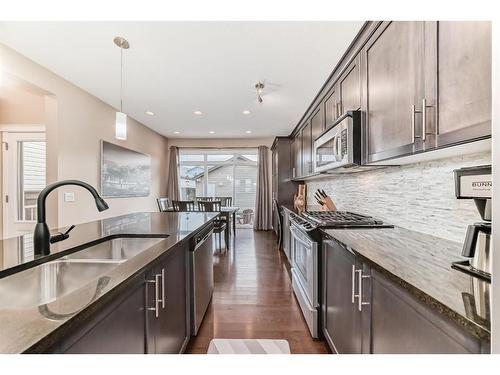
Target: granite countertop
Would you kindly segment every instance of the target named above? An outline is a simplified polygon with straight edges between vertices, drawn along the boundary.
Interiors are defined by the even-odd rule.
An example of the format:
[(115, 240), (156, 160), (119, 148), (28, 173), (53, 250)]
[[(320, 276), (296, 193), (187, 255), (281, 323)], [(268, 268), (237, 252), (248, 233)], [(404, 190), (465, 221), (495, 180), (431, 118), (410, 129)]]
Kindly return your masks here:
[[(86, 223), (78, 224), (70, 233), (70, 238), (50, 245), (50, 255), (42, 256), (35, 255), (33, 249), (33, 237), (31, 233), (20, 236), (0, 240), (0, 278), (19, 271), (78, 250), (91, 244), (105, 241), (117, 237), (153, 237), (164, 238), (174, 235), (179, 239), (190, 233), (193, 227), (197, 227), (205, 218), (213, 215), (204, 216), (193, 213), (177, 213), (141, 212), (113, 217)], [(64, 227), (57, 229), (51, 229), (51, 233), (64, 232), (69, 228)]]
[[(70, 239), (51, 247), (51, 255), (42, 259), (33, 257), (29, 246), (23, 245), (23, 237), (2, 241), (2, 264), (0, 277), (0, 353), (18, 353), (26, 351), (89, 307), (93, 305), (109, 292), (145, 268), (152, 262), (175, 246), (186, 241), (216, 217), (219, 213), (208, 213), (188, 212), (182, 213), (169, 212), (165, 213), (135, 213), (78, 225), (71, 233)], [(35, 306), (16, 300), (12, 305), (8, 303), (10, 280), (23, 277), (34, 270), (33, 266), (64, 256), (64, 258), (85, 258), (85, 249), (80, 253), (73, 251), (84, 244), (93, 243), (102, 243), (108, 239), (119, 239), (121, 238), (132, 238), (132, 244), (128, 247), (132, 249), (135, 241), (142, 244), (144, 250), (136, 254), (132, 251), (127, 259), (120, 261), (118, 265), (110, 268), (104, 267), (103, 272), (96, 277), (89, 276), (89, 280), (84, 285), (41, 306)], [(13, 274), (9, 278), (8, 274), (19, 269), (19, 267), (30, 269)], [(50, 316), (47, 311), (58, 313), (56, 318)], [(36, 291), (40, 289), (39, 284), (30, 286)], [(148, 237), (141, 241), (138, 237)]]
[(452, 262), (466, 259), (461, 257), (462, 244), (422, 233), (398, 227), (384, 229), (326, 229), (322, 232), (335, 239), (366, 260), (413, 294), (420, 300), (452, 319), (478, 337), (484, 339), (490, 339), (490, 320), (481, 318), (469, 310), (464, 302), (464, 294), (473, 294), (472, 287), (472, 281), (485, 283), (451, 268)]

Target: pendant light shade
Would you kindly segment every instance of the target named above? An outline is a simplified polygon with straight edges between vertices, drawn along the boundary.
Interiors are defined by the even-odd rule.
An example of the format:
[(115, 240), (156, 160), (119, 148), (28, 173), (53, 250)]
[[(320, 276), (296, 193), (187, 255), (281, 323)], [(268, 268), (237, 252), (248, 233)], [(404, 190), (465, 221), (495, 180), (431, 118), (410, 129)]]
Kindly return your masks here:
[(123, 49), (128, 49), (129, 45), (128, 41), (122, 37), (119, 36), (114, 38), (113, 42), (120, 48), (120, 64), (121, 62), (120, 71), (120, 111), (116, 111), (115, 130), (115, 138), (119, 140), (127, 140), (127, 115), (123, 111)]
[(115, 138), (119, 140), (126, 140), (127, 138), (127, 115), (124, 113), (120, 112), (116, 112), (115, 134)]

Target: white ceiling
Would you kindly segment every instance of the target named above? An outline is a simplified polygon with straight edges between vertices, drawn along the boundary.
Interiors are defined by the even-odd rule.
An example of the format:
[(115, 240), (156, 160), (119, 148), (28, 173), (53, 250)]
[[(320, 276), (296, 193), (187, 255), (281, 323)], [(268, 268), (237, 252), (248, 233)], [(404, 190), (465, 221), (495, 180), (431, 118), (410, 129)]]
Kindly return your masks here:
[[(131, 48), (124, 52), (124, 112), (167, 137), (253, 137), (287, 135), (297, 123), (362, 25), (362, 22), (334, 22), (0, 22), (0, 41), (116, 108), (119, 108), (119, 76), (120, 54), (112, 39), (119, 34), (129, 41)], [(260, 80), (266, 83), (262, 104), (257, 103), (254, 85)], [(243, 115), (242, 110), (251, 110), (251, 115)], [(154, 116), (145, 115), (147, 110), (155, 112)], [(201, 116), (193, 115), (196, 110), (203, 111)]]

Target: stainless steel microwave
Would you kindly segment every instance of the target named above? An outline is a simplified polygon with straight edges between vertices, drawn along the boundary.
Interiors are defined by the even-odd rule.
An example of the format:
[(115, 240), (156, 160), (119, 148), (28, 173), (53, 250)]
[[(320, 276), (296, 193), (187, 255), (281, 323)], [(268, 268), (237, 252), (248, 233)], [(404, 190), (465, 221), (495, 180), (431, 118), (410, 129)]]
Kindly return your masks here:
[(314, 141), (314, 172), (331, 172), (338, 168), (347, 168), (356, 167), (361, 165), (361, 118), (360, 111), (350, 111), (343, 115), (327, 130)]

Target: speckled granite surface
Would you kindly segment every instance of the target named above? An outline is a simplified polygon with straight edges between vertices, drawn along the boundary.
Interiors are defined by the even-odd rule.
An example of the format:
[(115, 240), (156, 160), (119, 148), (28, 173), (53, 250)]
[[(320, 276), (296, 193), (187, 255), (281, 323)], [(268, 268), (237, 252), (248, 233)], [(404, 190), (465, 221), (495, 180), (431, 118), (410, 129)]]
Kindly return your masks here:
[(371, 263), (423, 302), (452, 319), (475, 335), (483, 339), (490, 339), (490, 321), (481, 318), (466, 308), (463, 293), (472, 294), (472, 277), (451, 268), (451, 263), (461, 259), (462, 244), (399, 227), (389, 229), (325, 229), (324, 233), (338, 241)]
[[(72, 241), (64, 246), (73, 246), (99, 238), (123, 234), (148, 234), (155, 233), (169, 236), (146, 243), (145, 250), (120, 263), (115, 267), (106, 270), (97, 277), (90, 277), (85, 285), (44, 305), (51, 311), (56, 311), (62, 315), (56, 319), (51, 319), (36, 306), (20, 303), (16, 308), (10, 308), (4, 299), (0, 305), (0, 353), (19, 353), (28, 349), (92, 305), (98, 303), (101, 298), (142, 269), (146, 268), (149, 264), (181, 242), (187, 241), (190, 237), (218, 215), (217, 213), (170, 213), (138, 213), (79, 225), (72, 233)], [(7, 297), (9, 286), (9, 279), (31, 271), (30, 270), (0, 279), (0, 299), (3, 292)], [(10, 249), (4, 247), (3, 251), (16, 253), (20, 248), (16, 246)], [(40, 289), (40, 285), (30, 285), (35, 290)], [(98, 290), (98, 297), (88, 304), (96, 294)], [(58, 247), (52, 250), (57, 253)]]
[[(50, 256), (35, 256), (33, 248), (33, 237), (32, 233), (16, 237), (0, 240), (0, 279), (11, 273), (46, 261), (72, 251), (91, 242), (106, 240), (115, 236), (126, 237), (142, 236), (163, 237), (173, 233), (177, 236), (182, 236), (190, 233), (193, 226), (198, 225), (200, 216), (191, 213), (180, 213), (138, 212), (140, 213), (127, 214), (86, 223), (79, 224), (72, 230), (68, 239), (50, 245)], [(51, 229), (51, 234), (67, 231), (67, 227), (56, 229)]]

